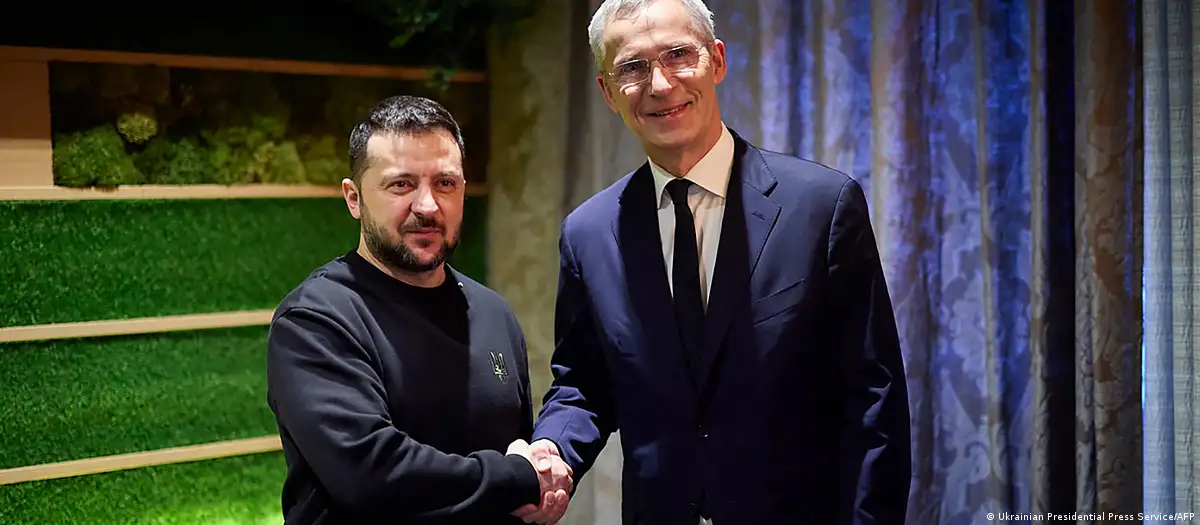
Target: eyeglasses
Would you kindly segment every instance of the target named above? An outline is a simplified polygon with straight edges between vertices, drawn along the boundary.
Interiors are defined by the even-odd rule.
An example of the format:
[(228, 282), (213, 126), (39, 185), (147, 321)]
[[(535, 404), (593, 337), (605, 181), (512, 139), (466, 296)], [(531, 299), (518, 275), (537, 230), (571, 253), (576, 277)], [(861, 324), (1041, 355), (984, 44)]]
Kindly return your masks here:
[[(662, 52), (653, 60), (659, 63), (665, 70), (675, 73), (690, 70), (696, 67), (699, 62), (701, 45), (690, 44), (672, 48)], [(613, 70), (605, 74), (618, 86), (623, 88), (643, 83), (651, 76), (651, 59), (640, 58), (623, 62), (614, 66)]]

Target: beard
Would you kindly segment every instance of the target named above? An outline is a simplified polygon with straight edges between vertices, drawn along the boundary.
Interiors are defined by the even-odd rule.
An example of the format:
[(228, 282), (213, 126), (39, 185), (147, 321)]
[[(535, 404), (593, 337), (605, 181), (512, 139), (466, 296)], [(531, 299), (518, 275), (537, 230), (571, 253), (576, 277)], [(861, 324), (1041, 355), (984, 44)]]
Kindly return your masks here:
[[(362, 206), (362, 224), (364, 239), (367, 248), (375, 258), (393, 270), (408, 273), (422, 273), (432, 271), (444, 263), (454, 252), (458, 243), (457, 235), (451, 236), (446, 232), (446, 228), (431, 217), (415, 215), (399, 227), (400, 240), (394, 241), (385, 227), (373, 221), (365, 206)], [(431, 260), (424, 261), (403, 242), (403, 234), (407, 231), (420, 228), (435, 228), (440, 229), (443, 239), (442, 245)]]

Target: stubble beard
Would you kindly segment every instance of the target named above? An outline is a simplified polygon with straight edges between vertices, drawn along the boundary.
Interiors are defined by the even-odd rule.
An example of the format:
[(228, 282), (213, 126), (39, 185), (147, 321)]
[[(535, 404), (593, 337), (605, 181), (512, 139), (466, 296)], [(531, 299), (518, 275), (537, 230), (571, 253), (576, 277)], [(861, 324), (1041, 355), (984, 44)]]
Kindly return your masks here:
[[(378, 261), (393, 270), (405, 273), (416, 274), (428, 272), (436, 269), (452, 256), (458, 244), (458, 236), (450, 237), (447, 233), (445, 227), (432, 218), (417, 216), (400, 227), (400, 240), (393, 242), (385, 227), (373, 221), (366, 207), (362, 205), (362, 229), (365, 243), (368, 250)], [(423, 262), (402, 240), (406, 229), (435, 227), (441, 230), (443, 241), (442, 245), (433, 258), (427, 262)]]

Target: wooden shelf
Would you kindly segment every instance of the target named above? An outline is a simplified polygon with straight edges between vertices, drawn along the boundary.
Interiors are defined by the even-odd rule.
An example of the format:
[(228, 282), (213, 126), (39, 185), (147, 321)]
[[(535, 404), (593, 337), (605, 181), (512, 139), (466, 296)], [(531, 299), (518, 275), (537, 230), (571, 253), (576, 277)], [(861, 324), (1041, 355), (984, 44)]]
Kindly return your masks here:
[[(12, 46), (0, 46), (0, 108), (9, 108), (13, 111), (0, 111), (0, 200), (87, 200), (168, 199), (322, 198), (342, 196), (339, 185), (324, 186), (247, 184), (230, 186), (207, 184), (171, 186), (163, 185), (131, 185), (112, 188), (79, 188), (54, 186), (49, 76), (49, 64), (53, 62), (102, 63), (314, 75), (386, 78), (409, 80), (423, 80), (431, 77), (435, 69), (377, 65), (367, 65), (249, 58)], [(476, 71), (460, 71), (450, 78), (451, 82), (485, 82), (486, 74)], [(467, 185), (467, 196), (486, 195), (486, 184)]]
[[(196, 184), (192, 185), (127, 185), (109, 188), (50, 186), (0, 186), (0, 201), (41, 201), (169, 199), (241, 199), (264, 198), (339, 198), (343, 196), (340, 186), (289, 185), (277, 184), (250, 184), (229, 186), (212, 184)], [(486, 196), (487, 191), (486, 184), (467, 184), (466, 195), (470, 197)]]
[[(0, 46), (0, 61), (29, 62), (68, 62), (142, 65), (202, 69), (263, 72), (310, 75), (344, 76), (409, 80), (425, 80), (432, 77), (434, 70), (429, 68), (320, 62), (197, 55), (166, 54), (12, 46)], [(486, 81), (486, 74), (478, 71), (459, 71), (450, 78), (450, 82), (480, 83)]]
[(281, 439), (276, 435), (179, 447), (150, 451), (91, 458), (5, 469), (0, 469), (0, 485), (87, 475), (139, 468), (270, 452), (281, 450)]
[(6, 327), (0, 328), (0, 343), (112, 336), (237, 327), (262, 326), (270, 324), (274, 310), (262, 310), (176, 315), (155, 317), (61, 323)]

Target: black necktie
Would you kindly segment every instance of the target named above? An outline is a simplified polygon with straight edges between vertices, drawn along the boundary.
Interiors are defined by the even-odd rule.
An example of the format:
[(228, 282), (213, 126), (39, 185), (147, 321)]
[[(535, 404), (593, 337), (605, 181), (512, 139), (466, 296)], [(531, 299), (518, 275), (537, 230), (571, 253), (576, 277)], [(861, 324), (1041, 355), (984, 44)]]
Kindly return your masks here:
[(687, 355), (694, 376), (699, 376), (702, 363), (701, 340), (704, 312), (701, 296), (701, 286), (696, 232), (692, 213), (688, 204), (687, 195), (692, 182), (681, 178), (676, 178), (665, 185), (674, 205), (675, 227), (672, 274), (674, 307), (681, 340)]

